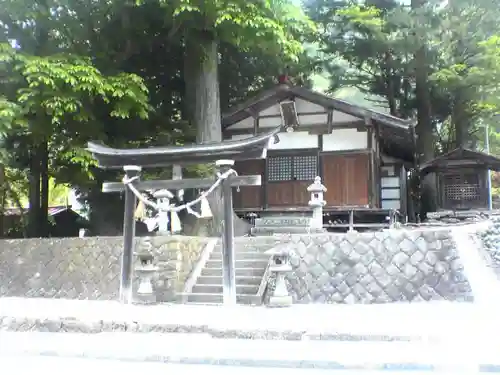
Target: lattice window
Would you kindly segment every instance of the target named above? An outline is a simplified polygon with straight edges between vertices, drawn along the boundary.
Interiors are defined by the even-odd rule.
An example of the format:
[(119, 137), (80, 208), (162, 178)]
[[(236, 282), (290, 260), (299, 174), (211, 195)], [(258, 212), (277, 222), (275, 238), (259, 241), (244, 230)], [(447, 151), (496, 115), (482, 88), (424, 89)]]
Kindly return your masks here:
[(314, 180), (318, 173), (318, 159), (316, 155), (311, 155), (307, 156), (295, 156), (293, 162), (293, 176), (295, 180), (305, 181)]
[(279, 156), (277, 157), (272, 157), (268, 158), (267, 167), (268, 181), (288, 181), (292, 180), (292, 162), (293, 156)]
[(318, 159), (316, 155), (305, 155), (303, 156), (282, 156), (270, 157), (268, 158), (267, 167), (268, 181), (272, 182), (285, 181), (291, 181), (295, 180), (302, 181), (312, 181), (318, 175)]
[(481, 199), (481, 190), (478, 176), (473, 174), (460, 175), (446, 175), (444, 178), (444, 191), (446, 199), (450, 201), (475, 201)]

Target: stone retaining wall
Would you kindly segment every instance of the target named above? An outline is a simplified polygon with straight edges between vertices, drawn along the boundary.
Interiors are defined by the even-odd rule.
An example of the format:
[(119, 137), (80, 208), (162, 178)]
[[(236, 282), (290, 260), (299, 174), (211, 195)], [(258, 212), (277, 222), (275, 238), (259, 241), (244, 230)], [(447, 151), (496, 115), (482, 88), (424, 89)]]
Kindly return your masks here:
[[(118, 298), (120, 267), (123, 237), (89, 237), (85, 238), (0, 240), (0, 296), (13, 296), (108, 300)], [(154, 251), (158, 253), (157, 262), (160, 270), (156, 284), (159, 297), (163, 300), (168, 300), (174, 295), (173, 291), (181, 291), (198, 258), (208, 239), (192, 237), (174, 236), (170, 237), (150, 237)], [(138, 238), (137, 248), (146, 245), (147, 238)]]
[(305, 236), (292, 235), (282, 240), (291, 242), (291, 260), (294, 271), (287, 276), (288, 288), (292, 295), (295, 303), (381, 303), (407, 301), (438, 300), (473, 301), (471, 289), (463, 270), (463, 266), (457, 254), (450, 231), (445, 228), (433, 229), (399, 230), (395, 229), (369, 233), (330, 234)]
[(481, 248), (483, 257), (488, 267), (490, 267), (494, 271), (498, 278), (500, 278), (500, 216), (496, 215), (490, 218), (491, 221), (489, 227), (482, 231), (478, 232), (474, 239), (479, 243), (479, 247)]
[[(288, 235), (276, 237), (279, 243), (289, 244), (293, 272), (287, 276), (288, 287), (296, 303), (384, 303), (388, 302), (434, 300), (473, 301), (472, 292), (456, 250), (450, 231), (444, 227), (408, 230), (388, 230), (370, 233)], [(88, 299), (115, 299), (118, 292), (122, 238), (104, 238), (40, 239), (0, 241), (0, 296), (50, 297)], [(175, 293), (181, 291), (199, 256), (208, 239), (178, 236), (168, 237), (151, 237), (152, 245), (159, 254), (157, 261), (160, 271), (157, 281), (158, 301), (172, 301)], [(139, 246), (144, 246), (148, 238), (137, 239)], [(267, 292), (272, 291), (273, 279)]]

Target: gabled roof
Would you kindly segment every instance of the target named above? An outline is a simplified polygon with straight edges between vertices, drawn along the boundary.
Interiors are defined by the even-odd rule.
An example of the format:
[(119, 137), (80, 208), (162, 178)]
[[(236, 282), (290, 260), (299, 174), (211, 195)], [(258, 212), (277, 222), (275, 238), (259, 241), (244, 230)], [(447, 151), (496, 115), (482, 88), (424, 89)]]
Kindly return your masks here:
[(299, 98), (322, 106), (328, 109), (339, 111), (363, 119), (367, 118), (378, 125), (379, 132), (382, 143), (387, 153), (392, 155), (399, 154), (398, 157), (403, 157), (410, 161), (413, 157), (414, 146), (411, 135), (411, 128), (415, 126), (415, 120), (406, 120), (393, 116), (325, 95), (303, 87), (294, 86), (286, 84), (279, 84), (272, 88), (264, 91), (254, 97), (239, 105), (233, 107), (223, 115), (222, 124), (224, 129), (251, 116), (251, 113), (258, 113), (284, 100), (289, 100), (295, 98)]
[(452, 151), (427, 162), (422, 164), (420, 167), (420, 171), (423, 175), (431, 172), (448, 169), (470, 167), (478, 169), (485, 169), (500, 170), (500, 158), (483, 152), (471, 150), (466, 148), (457, 148)]
[(330, 97), (321, 93), (302, 87), (285, 84), (280, 84), (263, 92), (241, 104), (233, 107), (228, 112), (223, 115), (223, 126), (229, 126), (250, 116), (248, 109), (259, 112), (276, 104), (283, 100), (294, 97), (298, 97), (316, 104), (323, 106), (328, 109), (334, 109), (361, 118), (369, 117), (373, 120), (389, 125), (406, 128), (414, 124), (414, 120), (406, 120), (380, 112), (353, 104), (339, 99)]

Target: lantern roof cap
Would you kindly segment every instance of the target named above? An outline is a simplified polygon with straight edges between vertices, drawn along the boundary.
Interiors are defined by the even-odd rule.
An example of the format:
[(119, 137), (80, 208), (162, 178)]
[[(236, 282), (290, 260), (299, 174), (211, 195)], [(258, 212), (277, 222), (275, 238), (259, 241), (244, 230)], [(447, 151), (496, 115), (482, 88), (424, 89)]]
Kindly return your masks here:
[(307, 191), (310, 192), (326, 192), (327, 190), (327, 188), (323, 185), (321, 181), (321, 177), (317, 176), (315, 178), (313, 183), (307, 187)]
[(282, 245), (278, 245), (270, 249), (265, 252), (266, 255), (275, 256), (284, 256), (289, 254), (288, 246), (283, 244)]

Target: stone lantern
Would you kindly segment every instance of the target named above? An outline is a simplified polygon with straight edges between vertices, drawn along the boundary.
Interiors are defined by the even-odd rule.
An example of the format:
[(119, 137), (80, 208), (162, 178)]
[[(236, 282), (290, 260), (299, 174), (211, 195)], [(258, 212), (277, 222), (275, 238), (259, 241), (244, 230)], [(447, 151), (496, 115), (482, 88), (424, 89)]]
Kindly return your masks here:
[(271, 256), (271, 264), (269, 268), (271, 275), (275, 274), (275, 288), (269, 300), (269, 307), (284, 307), (291, 306), (293, 302), (292, 296), (289, 295), (285, 279), (286, 274), (292, 271), (292, 268), (290, 264), (290, 259), (288, 250), (284, 247), (275, 247), (265, 252), (266, 254)]
[(138, 302), (147, 304), (156, 303), (156, 298), (153, 284), (153, 280), (158, 270), (154, 263), (154, 256), (151, 250), (152, 245), (148, 239), (145, 240), (148, 246), (143, 246), (140, 250), (135, 253), (139, 261), (135, 269), (136, 274), (139, 280), (139, 284), (137, 292), (137, 298)]
[(312, 209), (313, 212), (312, 217), (310, 224), (311, 229), (319, 231), (323, 230), (323, 208), (326, 204), (326, 201), (324, 199), (324, 193), (328, 190), (321, 182), (321, 177), (317, 176), (312, 184), (306, 190), (311, 193), (311, 198), (308, 204)]

